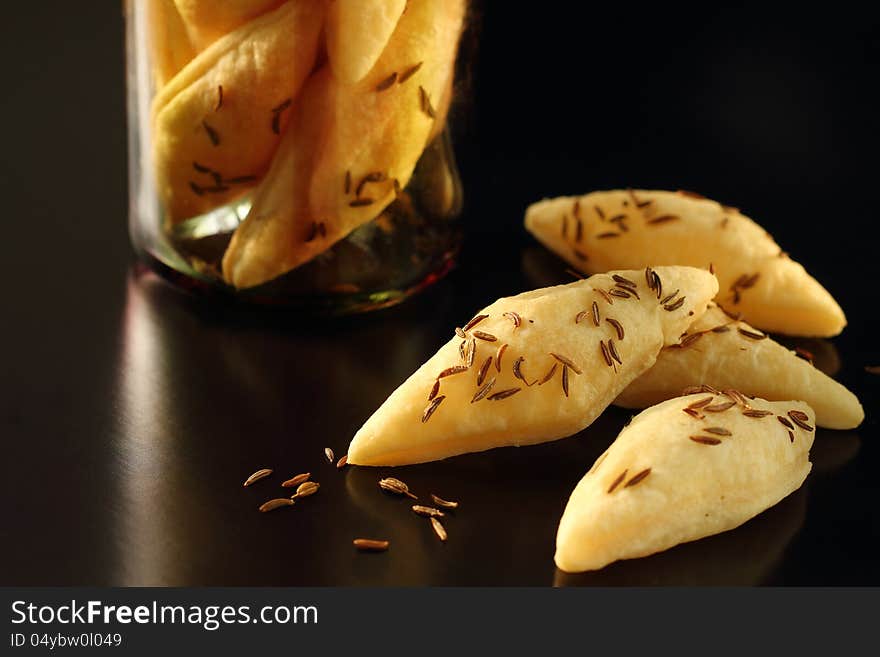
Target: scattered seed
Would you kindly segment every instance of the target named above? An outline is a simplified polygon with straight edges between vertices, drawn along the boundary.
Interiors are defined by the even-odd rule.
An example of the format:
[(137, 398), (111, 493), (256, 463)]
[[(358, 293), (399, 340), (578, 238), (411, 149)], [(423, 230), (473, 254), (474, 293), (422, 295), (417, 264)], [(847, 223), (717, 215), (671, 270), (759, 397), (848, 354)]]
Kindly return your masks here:
[(430, 98), (426, 90), (421, 86), (419, 86), (420, 104), (421, 109), (428, 117), (432, 119), (436, 118), (436, 114), (433, 108), (431, 103)]
[(493, 358), (490, 354), (479, 369), (476, 384), (477, 386), (481, 386), (487, 374), (492, 362)]
[(472, 318), (464, 327), (464, 331), (468, 331), (485, 319), (489, 317), (489, 315), (485, 314), (483, 315), (478, 315)]
[(459, 365), (460, 366), (453, 366), (445, 369), (438, 374), (437, 379), (441, 379), (450, 376), (467, 371), (468, 367), (463, 366)]
[(732, 401), (728, 401), (726, 402), (721, 402), (714, 404), (706, 406), (702, 409), (706, 412), (722, 412), (727, 410), (736, 405), (736, 402)]
[(558, 365), (557, 363), (554, 363), (547, 373), (545, 375), (538, 383), (538, 385), (542, 385), (551, 380), (557, 369)]
[(737, 390), (733, 389), (725, 389), (721, 392), (741, 405), (745, 407), (749, 407), (749, 401), (742, 393)]
[(377, 171), (366, 174), (360, 181), (355, 190), (355, 196), (359, 198), (364, 188), (368, 184), (378, 182), (384, 182), (387, 178), (386, 174)]
[(204, 120), (202, 120), (202, 126), (213, 146), (217, 147), (220, 143), (220, 137), (218, 132)]
[(515, 360), (512, 369), (514, 375), (517, 379), (521, 380), (528, 386), (532, 385), (531, 383), (530, 385), (521, 371), (522, 364), (526, 358), (521, 356)]
[(393, 72), (388, 76), (378, 83), (375, 88), (375, 92), (381, 92), (388, 89), (394, 84), (398, 77), (397, 72)]
[(459, 502), (455, 501), (448, 501), (432, 493), (430, 496), (433, 502), (438, 506), (448, 509), (455, 509), (459, 507)]
[(575, 221), (575, 240), (578, 244), (582, 241), (583, 233), (583, 225), (580, 219), (576, 218)]
[(459, 345), (459, 353), (461, 360), (465, 361), (466, 357), (466, 350), (468, 342), (467, 340), (462, 340), (462, 341)]
[(659, 224), (666, 223), (680, 219), (680, 217), (676, 215), (663, 215), (647, 220), (648, 225), (655, 225)]
[(335, 457), (334, 453), (332, 449), (328, 447), (327, 446), (324, 450), (325, 457), (326, 457), (329, 463), (333, 463), (335, 461)]
[(345, 195), (349, 194), (351, 189), (352, 179), (350, 170), (347, 170), (345, 174), (344, 189)]
[(617, 283), (614, 289), (618, 289), (626, 292), (640, 300), (640, 296), (636, 289), (625, 286), (623, 284)]
[[(709, 397), (696, 401), (688, 405), (687, 408), (693, 409), (697, 409), (702, 408), (706, 406), (713, 401), (713, 397)], [(702, 389), (701, 389), (696, 392), (702, 392)]]
[(600, 325), (600, 314), (598, 305), (596, 301), (593, 301), (591, 306), (592, 312), (592, 317), (594, 325), (597, 327)]
[(799, 427), (807, 431), (813, 431), (814, 427), (810, 425), (807, 421), (809, 418), (806, 414), (800, 411), (792, 410), (788, 412), (789, 418)]
[(423, 64), (423, 62), (418, 62), (418, 63), (405, 70), (403, 73), (401, 73), (397, 80), (399, 84), (403, 84), (419, 70)]
[(275, 498), (263, 503), (259, 508), (259, 512), (268, 512), (286, 506), (292, 506), (295, 504), (294, 500), (287, 498)]
[(201, 186), (194, 182), (190, 181), (189, 185), (191, 189), (196, 195), (200, 196), (204, 195), (205, 191)]
[(626, 469), (615, 479), (607, 490), (608, 494), (612, 493), (619, 485), (624, 479), (628, 473), (628, 469)]
[(603, 340), (600, 340), (600, 346), (603, 358), (608, 366), (611, 367), (613, 366), (613, 362), (609, 351), (607, 346)]
[(426, 423), (430, 418), (445, 398), (445, 395), (441, 395), (436, 397), (432, 400), (430, 402), (423, 412), (421, 419), (421, 423)]
[(683, 338), (677, 346), (681, 348), (684, 348), (695, 342), (701, 338), (703, 334), (701, 331), (697, 333), (691, 334)]
[(368, 206), (374, 203), (374, 199), (367, 197), (359, 198), (353, 200), (349, 202), (349, 207), (359, 207)]
[(555, 359), (564, 365), (572, 369), (576, 374), (580, 375), (582, 371), (572, 360), (564, 356), (552, 352), (548, 353)]
[(292, 99), (288, 98), (280, 104), (271, 110), (272, 115), (271, 126), (273, 133), (280, 134), (280, 123), (281, 115), (285, 109), (286, 109), (292, 104)]
[(214, 108), (215, 113), (221, 108), (223, 104), (223, 86), (218, 84), (217, 91), (217, 101)]
[(581, 250), (573, 247), (572, 250), (573, 254), (580, 260), (582, 261), (586, 261), (589, 259), (587, 254)]
[(698, 411), (692, 408), (687, 407), (681, 410), (685, 413), (695, 418), (695, 419), (702, 420), (705, 416)]
[(518, 387), (500, 391), (489, 396), (487, 400), (502, 400), (512, 396), (522, 389)]
[(481, 331), (477, 330), (472, 333), (474, 337), (484, 341), (493, 342), (497, 341), (497, 337), (491, 334)]
[(384, 478), (379, 480), (378, 484), (380, 488), (389, 492), (400, 495), (405, 495), (413, 499), (418, 499), (408, 488), (407, 484), (396, 478), (390, 477), (388, 478)]
[(730, 331), (730, 327), (727, 325), (719, 325), (710, 330), (714, 333), (722, 333)]
[(625, 487), (631, 487), (636, 485), (645, 479), (651, 472), (651, 468), (647, 468), (633, 476), (625, 485)]
[(795, 435), (794, 435), (793, 431), (789, 430), (788, 433), (790, 440), (791, 443), (793, 443), (795, 439)]
[(680, 290), (676, 289), (674, 292), (661, 299), (660, 302), (661, 305), (665, 305), (674, 299), (678, 294)]
[(301, 473), (287, 480), (282, 483), (282, 487), (289, 488), (298, 486), (304, 482), (309, 480), (310, 476), (310, 473)]
[(615, 287), (608, 292), (612, 296), (622, 298), (631, 298), (632, 296), (628, 290), (624, 288)]
[(476, 354), (476, 340), (472, 337), (468, 343), (468, 347), (466, 351), (466, 365), (468, 368), (472, 366), (474, 362)]
[(568, 375), (569, 369), (567, 366), (563, 365), (563, 370), (561, 379), (562, 387), (565, 397), (569, 397), (569, 379)]
[(568, 219), (567, 215), (562, 215), (561, 232), (561, 237), (564, 241), (567, 239), (568, 225)]
[(581, 322), (584, 318), (591, 314), (591, 311), (585, 310), (578, 313), (575, 318), (575, 322), (576, 324)]
[(293, 500), (314, 495), (319, 490), (320, 486), (319, 482), (307, 481), (298, 486), (296, 492), (291, 498)]
[(396, 178), (392, 178), (392, 184), (395, 198), (399, 198), (402, 193), (402, 189), (399, 180)]
[(682, 307), (685, 301), (686, 297), (680, 297), (678, 300), (671, 304), (663, 306), (665, 311), (674, 311)]
[(605, 215), (602, 209), (597, 205), (595, 205), (594, 208), (595, 211), (601, 220), (605, 221)]
[(658, 274), (654, 271), (652, 272), (655, 283), (656, 295), (657, 299), (661, 298), (663, 289), (662, 282)]
[(412, 505), (412, 511), (421, 516), (426, 517), (445, 517), (445, 513), (444, 513), (438, 509), (432, 507), (421, 505)]
[(705, 445), (718, 445), (722, 443), (721, 439), (705, 436), (693, 435), (688, 438), (694, 442)]
[(755, 418), (761, 418), (766, 417), (774, 413), (771, 411), (755, 409), (745, 409), (742, 414), (745, 416)]
[(223, 182), (227, 185), (248, 184), (256, 181), (257, 177), (253, 175), (245, 175), (223, 180)]
[(723, 427), (710, 427), (702, 429), (703, 431), (717, 435), (724, 436), (731, 436), (732, 432), (727, 429)]
[(458, 337), (463, 338), (463, 339), (467, 337), (466, 333), (459, 327), (455, 327), (455, 333)]
[(768, 337), (766, 334), (748, 330), (738, 326), (739, 333), (745, 337), (756, 340), (760, 340), (764, 339)]
[(794, 425), (786, 418), (782, 416), (777, 416), (777, 420), (784, 426), (788, 429), (794, 429)]
[(509, 319), (513, 322), (514, 326), (514, 330), (520, 327), (522, 323), (522, 319), (520, 315), (515, 312), (506, 312), (502, 315)]
[(347, 464), (348, 460), (348, 456), (349, 455), (345, 454), (337, 461), (336, 465), (337, 469), (341, 469), (345, 467)]
[(434, 531), (438, 537), (442, 542), (446, 542), (448, 537), (447, 533), (443, 525), (438, 519), (434, 517), (429, 517)]
[(500, 374), (501, 370), (501, 366), (502, 358), (504, 354), (508, 347), (508, 343), (503, 343), (498, 349), (495, 360), (495, 365), (496, 369)]
[(593, 291), (595, 291), (600, 294), (603, 298), (609, 305), (613, 305), (613, 300), (609, 294), (604, 290), (602, 289), (597, 288)]
[(487, 396), (494, 386), (496, 382), (496, 378), (494, 377), (477, 390), (472, 399), (471, 402), (472, 404), (481, 400)]
[(649, 265), (645, 270), (645, 275), (646, 283), (649, 289), (654, 290), (656, 285), (656, 281), (654, 277), (654, 271)]
[(613, 359), (617, 361), (618, 363), (622, 365), (622, 361), (616, 349), (615, 344), (612, 339), (608, 339), (607, 344), (608, 342), (608, 348), (609, 352)]
[(606, 239), (619, 237), (620, 233), (615, 232), (611, 231), (601, 233), (596, 236), (597, 239)]
[(637, 284), (631, 280), (618, 274), (613, 274), (612, 279), (617, 283), (625, 286), (634, 288), (637, 287)]
[(362, 538), (353, 539), (353, 544), (358, 550), (365, 551), (386, 551), (390, 545), (389, 541), (385, 540), (378, 540)]
[(273, 470), (271, 469), (265, 468), (257, 471), (250, 475), (245, 481), (243, 485), (245, 487), (249, 486), (258, 481), (272, 474)]

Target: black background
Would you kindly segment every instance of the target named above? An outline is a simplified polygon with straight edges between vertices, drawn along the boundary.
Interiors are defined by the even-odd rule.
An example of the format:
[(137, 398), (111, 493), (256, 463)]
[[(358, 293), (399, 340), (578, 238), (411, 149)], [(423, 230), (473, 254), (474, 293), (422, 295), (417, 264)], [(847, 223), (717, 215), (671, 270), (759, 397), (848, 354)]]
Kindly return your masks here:
[[(874, 218), (878, 209), (876, 116), (877, 20), (853, 6), (690, 10), (553, 3), (483, 3), (468, 97), (456, 108), (456, 144), (466, 192), (465, 243), (458, 268), (446, 280), (399, 308), (328, 323), (283, 313), (220, 306), (180, 293), (152, 274), (136, 271), (128, 241), (122, 11), (119, 3), (54, 1), (6, 7), (0, 50), (4, 79), (0, 101), (3, 135), (0, 174), (3, 196), (0, 424), (4, 453), (0, 583), (5, 584), (701, 584), (880, 584), (876, 406), (880, 379), (863, 371), (866, 364), (879, 364)], [(449, 330), (494, 298), (560, 280), (561, 265), (541, 252), (521, 228), (524, 207), (541, 197), (620, 186), (691, 189), (740, 208), (759, 221), (838, 298), (851, 322), (842, 336), (815, 349), (843, 363), (837, 376), (859, 394), (869, 416), (856, 432), (819, 431), (813, 453), (815, 468), (803, 489), (777, 507), (735, 531), (587, 576), (563, 577), (552, 566), (554, 530), (569, 491), (629, 416), (614, 408), (578, 437), (532, 448), (507, 449), (394, 471), (417, 492), (460, 498), (463, 508), (447, 522), (451, 540), (442, 546), (402, 501), (383, 496), (374, 485), (380, 471), (350, 468), (340, 473), (322, 461), (323, 446), (343, 453), (351, 435), (393, 388), (448, 338)], [(321, 493), (292, 509), (264, 516), (255, 511), (281, 478), (309, 469), (322, 484)], [(355, 555), (349, 541), (358, 534), (388, 537), (393, 549), (384, 555)], [(263, 465), (278, 469), (274, 479), (244, 491), (240, 480)]]

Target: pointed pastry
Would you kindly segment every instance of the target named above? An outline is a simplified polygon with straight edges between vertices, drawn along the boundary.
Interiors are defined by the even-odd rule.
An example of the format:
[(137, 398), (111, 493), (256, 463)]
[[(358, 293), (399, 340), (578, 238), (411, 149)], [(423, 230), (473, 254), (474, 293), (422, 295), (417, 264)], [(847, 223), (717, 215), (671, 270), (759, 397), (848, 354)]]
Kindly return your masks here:
[(326, 34), (328, 58), (334, 76), (341, 81), (349, 84), (358, 82), (371, 70), (382, 53), (406, 6), (406, 0), (335, 0), (329, 5), (326, 27)]
[(374, 68), (359, 82), (351, 85), (338, 80), (326, 66), (312, 76), (302, 98), (304, 117), (301, 128), (310, 134), (302, 141), (294, 137), (285, 140), (268, 175), (263, 179), (247, 219), (237, 232), (224, 257), (223, 270), (226, 280), (240, 289), (263, 283), (303, 264), (379, 214), (396, 198), (396, 189), (405, 188), (439, 118), (435, 108), (452, 76), (465, 7), (463, 0), (421, 0), (408, 6)]
[[(566, 285), (535, 290), (499, 300), (479, 312), (467, 325), (456, 329), (456, 335), (393, 393), (355, 435), (348, 450), (349, 465), (398, 465), (423, 462), (496, 447), (535, 444), (569, 436), (587, 427), (636, 376), (650, 368), (663, 345), (673, 344), (692, 319), (703, 313), (718, 284), (708, 271), (685, 267), (658, 267), (649, 287), (643, 271), (624, 271), (598, 275)], [(658, 278), (665, 288), (678, 291), (674, 299), (662, 303), (656, 296)]]
[(748, 399), (732, 390), (730, 395), (697, 394), (669, 400), (638, 414), (575, 487), (562, 516), (557, 535), (555, 561), (560, 570), (575, 572), (599, 569), (617, 560), (647, 556), (680, 544), (733, 529), (775, 504), (800, 487), (811, 468), (808, 454), (814, 438), (815, 415), (806, 403), (794, 401), (770, 402), (759, 399)]
[(158, 191), (171, 222), (178, 222), (208, 211), (237, 197), (265, 173), (287, 123), (292, 105), (315, 60), (324, 12), (322, 0), (295, 0), (247, 23), (217, 40), (193, 59), (159, 91), (153, 102), (153, 146)]
[(688, 387), (706, 384), (720, 390), (731, 388), (750, 395), (772, 400), (801, 399), (814, 409), (818, 426), (834, 429), (849, 429), (858, 426), (864, 418), (864, 412), (856, 396), (845, 387), (802, 358), (744, 322), (732, 319), (713, 303), (708, 311), (691, 326), (678, 344), (664, 348), (653, 367), (630, 384), (615, 401), (616, 405), (628, 408), (644, 408), (679, 395)]
[(765, 330), (792, 335), (827, 337), (839, 334), (846, 324), (844, 313), (829, 292), (783, 251), (763, 228), (738, 210), (688, 192), (615, 190), (546, 200), (531, 205), (526, 211), (525, 226), (536, 238), (579, 270), (586, 273), (659, 264), (707, 267), (711, 262), (719, 281), (720, 291), (716, 301), (728, 311), (741, 313), (752, 325)]

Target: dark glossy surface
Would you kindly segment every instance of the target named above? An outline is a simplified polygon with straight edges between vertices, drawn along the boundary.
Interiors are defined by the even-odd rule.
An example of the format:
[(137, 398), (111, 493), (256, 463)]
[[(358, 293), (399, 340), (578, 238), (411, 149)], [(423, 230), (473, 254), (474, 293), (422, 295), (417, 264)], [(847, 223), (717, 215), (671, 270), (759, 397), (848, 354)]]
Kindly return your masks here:
[[(877, 404), (880, 380), (862, 368), (880, 362), (872, 222), (877, 213), (874, 114), (865, 80), (877, 63), (876, 24), (866, 17), (745, 15), (665, 16), (594, 15), (588, 40), (583, 22), (563, 15), (502, 15), (486, 9), (471, 117), (458, 141), (467, 198), (467, 237), (458, 268), (445, 280), (403, 306), (361, 317), (324, 322), (286, 313), (217, 305), (183, 293), (133, 266), (127, 241), (120, 15), (112, 3), (57, 3), (54, 13), (34, 6), (17, 17), (22, 40), (0, 40), (10, 68), (0, 112), (9, 129), (0, 163), (5, 189), (0, 420), (5, 508), (0, 537), (0, 584), (357, 584), (530, 584), (880, 584), (880, 531)], [(479, 308), (496, 297), (563, 280), (562, 267), (522, 232), (521, 217), (527, 203), (543, 196), (621, 185), (689, 188), (745, 208), (840, 299), (851, 324), (840, 338), (809, 348), (860, 396), (869, 417), (852, 432), (819, 431), (813, 451), (814, 470), (800, 492), (737, 530), (655, 556), (575, 577), (556, 572), (552, 562), (554, 531), (569, 492), (630, 416), (614, 408), (576, 437), (536, 447), (500, 450), (392, 471), (423, 497), (432, 492), (463, 503), (446, 521), (450, 541), (441, 545), (405, 500), (382, 494), (375, 482), (389, 469), (335, 468), (323, 459), (327, 445), (341, 455), (354, 431), (390, 392)], [(320, 492), (293, 508), (262, 515), (255, 510), (284, 478), (308, 469), (322, 485)], [(387, 554), (356, 554), (350, 543), (356, 536), (389, 538), (393, 547)], [(276, 468), (274, 477), (243, 490), (243, 478), (260, 467)], [(519, 35), (531, 27), (538, 38), (522, 49)]]

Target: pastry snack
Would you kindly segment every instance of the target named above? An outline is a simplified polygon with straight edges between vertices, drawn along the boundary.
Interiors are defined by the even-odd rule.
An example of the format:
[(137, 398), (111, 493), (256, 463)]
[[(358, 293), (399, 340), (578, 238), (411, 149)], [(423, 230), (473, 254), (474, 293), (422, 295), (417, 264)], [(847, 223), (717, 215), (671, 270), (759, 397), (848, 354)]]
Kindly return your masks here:
[(411, 2), (400, 19), (379, 58), (368, 74), (356, 83), (344, 82), (326, 65), (311, 77), (293, 111), (300, 117), (291, 121), (271, 168), (256, 190), (251, 212), (235, 234), (222, 262), (225, 280), (239, 288), (254, 287), (303, 264), (382, 212), (408, 183), (417, 162), (438, 124), (443, 125), (444, 115), (465, 8), (464, 0)]
[(717, 291), (717, 281), (708, 271), (687, 267), (660, 267), (646, 270), (610, 272), (565, 285), (535, 290), (496, 301), (479, 312), (389, 397), (355, 435), (348, 450), (348, 464), (395, 465), (423, 462), (496, 447), (535, 444), (569, 436), (587, 427), (633, 379), (651, 367), (663, 346), (674, 344), (688, 325), (702, 314)]
[(314, 65), (323, 21), (324, 3), (320, 0), (292, 0), (217, 39), (182, 68), (157, 94), (153, 101), (153, 149), (158, 191), (170, 222), (175, 223), (207, 211), (239, 196), (257, 181), (269, 166), (289, 117), (289, 110)]
[(661, 265), (712, 266), (719, 280), (718, 303), (730, 312), (738, 312), (754, 326), (770, 331), (800, 336), (825, 337), (839, 334), (846, 324), (844, 313), (828, 291), (785, 253), (762, 227), (735, 209), (689, 192), (630, 190), (598, 191), (582, 196), (546, 199), (528, 207), (524, 225), (537, 239), (580, 271), (587, 273)]
[(732, 388), (747, 394), (771, 400), (802, 399), (814, 409), (818, 426), (834, 429), (850, 429), (858, 426), (864, 418), (864, 411), (856, 396), (845, 387), (796, 354), (745, 322), (731, 318), (713, 303), (707, 312), (688, 329), (679, 343), (664, 348), (653, 367), (630, 384), (615, 401), (617, 405), (629, 408), (644, 408), (679, 395), (688, 387), (706, 384), (720, 390)]
[(562, 571), (575, 572), (599, 569), (617, 560), (643, 557), (688, 542), (735, 528), (775, 504), (800, 487), (812, 467), (808, 455), (814, 436), (815, 416), (807, 404), (796, 401), (769, 402), (730, 391), (726, 394), (702, 393), (671, 399), (648, 409), (636, 416), (575, 487), (558, 526), (555, 562)]

